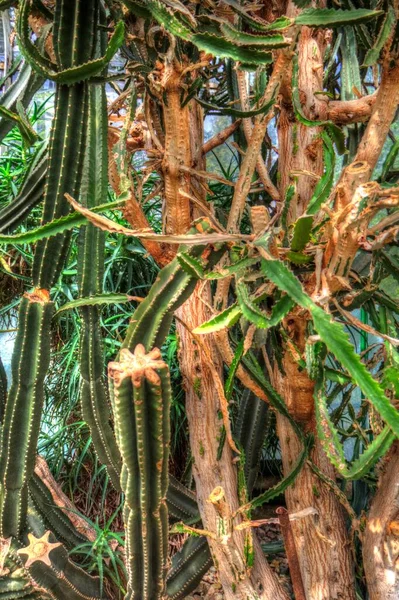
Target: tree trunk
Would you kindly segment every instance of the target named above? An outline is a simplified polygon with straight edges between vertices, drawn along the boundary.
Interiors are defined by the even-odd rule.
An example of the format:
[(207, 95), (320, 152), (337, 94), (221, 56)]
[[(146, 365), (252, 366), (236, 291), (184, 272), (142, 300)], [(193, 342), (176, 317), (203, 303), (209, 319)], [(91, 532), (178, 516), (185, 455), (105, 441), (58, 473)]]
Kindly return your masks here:
[[(351, 553), (342, 507), (337, 498), (315, 475), (309, 466), (305, 465), (294, 484), (287, 489), (285, 496), (289, 513), (295, 513), (311, 507), (317, 510), (317, 515), (308, 515), (292, 522), (292, 526), (307, 600), (355, 600), (354, 577)], [(292, 223), (304, 213), (318, 178), (323, 172), (322, 147), (318, 128), (306, 127), (296, 123), (292, 112), (290, 80), (286, 80), (282, 87), (283, 104), (278, 126), (280, 186), (282, 197), (287, 187), (293, 180), (292, 171), (296, 172), (296, 196), (292, 202), (288, 219)], [(283, 345), (283, 373), (274, 365), (274, 385), (284, 399), (291, 414), (309, 432), (315, 432), (314, 401), (313, 397), (314, 383), (308, 376), (307, 371), (299, 369), (288, 345)], [(313, 92), (322, 89), (323, 35), (303, 26), (299, 43), (299, 84), (302, 107), (308, 117), (316, 120), (325, 118), (326, 104), (317, 99)], [(288, 474), (296, 463), (302, 450), (302, 445), (286, 417), (277, 414), (277, 430), (281, 447), (284, 475)], [(308, 315), (303, 311), (297, 309), (282, 322), (287, 334), (300, 353), (304, 353)], [(320, 470), (331, 479), (335, 479), (334, 469), (328, 460), (315, 436), (316, 441), (311, 458)], [(297, 9), (291, 3), (286, 14), (293, 17)]]
[(367, 522), (366, 530), (363, 547), (363, 558), (370, 600), (397, 600), (399, 596), (399, 442), (395, 442), (387, 458), (379, 483), (377, 492), (373, 500)]
[[(213, 341), (207, 337), (199, 344), (189, 332), (210, 317), (211, 292), (209, 283), (202, 287), (200, 283), (193, 294), (176, 313), (179, 342), (179, 361), (186, 394), (186, 410), (188, 421), (198, 503), (203, 526), (209, 532), (208, 539), (226, 599), (288, 600), (286, 595), (271, 570), (256, 539), (253, 543), (254, 561), (252, 568), (246, 563), (244, 546), (253, 535), (250, 529), (230, 532), (229, 536), (222, 536), (221, 525), (227, 525), (228, 529), (242, 522), (242, 517), (230, 518), (231, 514), (239, 508), (238, 482), (231, 449), (226, 442), (221, 458), (217, 461), (217, 453), (222, 422), (219, 416), (220, 405), (215, 390), (215, 376), (222, 377), (222, 365)], [(193, 218), (201, 216), (201, 204), (206, 204), (206, 188), (186, 168), (204, 170), (205, 162), (203, 151), (203, 117), (201, 108), (193, 101), (181, 108), (181, 94), (182, 90), (180, 78), (183, 68), (174, 62), (165, 64), (161, 79), (167, 101), (164, 105), (165, 149), (162, 165), (165, 184), (165, 217), (164, 228), (168, 233), (175, 234), (187, 232)], [(223, 496), (212, 503), (208, 500), (215, 490)], [(220, 512), (222, 504), (229, 513), (228, 517), (223, 518)], [(188, 195), (198, 200), (191, 207)]]
[[(204, 528), (214, 534), (217, 538), (208, 537), (210, 547), (223, 589), (226, 600), (245, 600), (249, 599), (270, 600), (287, 600), (287, 596), (276, 579), (262, 553), (261, 546), (254, 535), (254, 564), (251, 570), (246, 564), (244, 557), (245, 537), (253, 535), (250, 531), (234, 530), (229, 537), (223, 538), (220, 532), (221, 516), (217, 504), (210, 502), (209, 498), (216, 488), (223, 489), (227, 512), (233, 513), (239, 506), (237, 473), (233, 461), (232, 451), (226, 441), (220, 460), (216, 460), (222, 423), (219, 411), (220, 407), (215, 386), (215, 369), (220, 376), (222, 366), (210, 336), (204, 336), (199, 344), (188, 330), (192, 330), (201, 323), (210, 318), (211, 314), (208, 308), (210, 301), (210, 288), (208, 283), (201, 290), (201, 283), (188, 300), (177, 312), (177, 329), (179, 337), (179, 358), (186, 394), (186, 411), (189, 427), (191, 449), (194, 461), (193, 469), (196, 486), (198, 504)], [(235, 527), (243, 521), (240, 516), (231, 522)]]

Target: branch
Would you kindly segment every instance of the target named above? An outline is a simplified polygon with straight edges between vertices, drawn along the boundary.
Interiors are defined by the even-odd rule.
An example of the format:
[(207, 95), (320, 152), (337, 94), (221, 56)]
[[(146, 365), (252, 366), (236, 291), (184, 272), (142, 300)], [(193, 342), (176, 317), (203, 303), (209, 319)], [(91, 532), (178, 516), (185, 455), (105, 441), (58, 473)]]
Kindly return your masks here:
[(378, 93), (378, 89), (372, 94), (358, 99), (347, 101), (330, 101), (327, 106), (327, 119), (332, 121), (340, 125), (345, 125), (360, 122), (364, 122), (370, 119), (372, 111), (377, 99)]
[(203, 155), (205, 155), (217, 147), (223, 144), (238, 128), (241, 122), (241, 119), (238, 119), (221, 131), (219, 132), (204, 144), (202, 150)]

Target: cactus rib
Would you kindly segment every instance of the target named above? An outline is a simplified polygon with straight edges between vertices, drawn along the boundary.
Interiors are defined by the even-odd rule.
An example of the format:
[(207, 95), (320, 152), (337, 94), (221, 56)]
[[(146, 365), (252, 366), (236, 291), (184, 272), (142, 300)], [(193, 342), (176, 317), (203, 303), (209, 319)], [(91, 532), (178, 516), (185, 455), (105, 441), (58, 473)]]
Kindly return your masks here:
[(19, 315), (20, 322), (12, 360), (12, 373), (13, 381), (7, 401), (2, 432), (0, 466), (1, 488), (0, 518), (1, 536), (6, 537), (19, 534), (22, 526), (27, 502), (27, 483), (34, 470), (37, 441), (43, 401), (43, 384), (50, 358), (50, 326), (54, 308), (46, 290), (37, 289), (30, 293), (25, 294), (21, 302)]
[(168, 484), (168, 460), (170, 436), (169, 417), (170, 397), (171, 393), (168, 367), (161, 359), (160, 350), (154, 349), (146, 355), (144, 345), (138, 344), (133, 354), (125, 348), (121, 350), (119, 362), (110, 362), (109, 367), (109, 374), (114, 383), (114, 409), (117, 438), (123, 461), (121, 483), (125, 496), (124, 519), (125, 519), (127, 568), (129, 578), (126, 599), (149, 600), (160, 600), (163, 594), (166, 571), (168, 532), (168, 514), (165, 500)]

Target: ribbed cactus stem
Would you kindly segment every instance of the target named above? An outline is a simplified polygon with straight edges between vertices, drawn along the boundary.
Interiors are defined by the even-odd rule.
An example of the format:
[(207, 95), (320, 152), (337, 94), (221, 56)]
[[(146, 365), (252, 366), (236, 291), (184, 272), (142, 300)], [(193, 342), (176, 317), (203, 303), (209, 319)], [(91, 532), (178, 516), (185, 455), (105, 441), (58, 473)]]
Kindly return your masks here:
[(43, 385), (50, 358), (50, 328), (54, 307), (46, 290), (36, 289), (30, 293), (26, 293), (21, 302), (19, 314), (19, 327), (12, 359), (12, 385), (6, 403), (1, 441), (0, 464), (0, 533), (1, 537), (18, 536), (24, 524), (28, 497), (27, 484), (34, 470), (36, 454), (36, 448), (43, 402)]
[(127, 348), (121, 350), (119, 361), (110, 363), (108, 370), (114, 385), (114, 407), (116, 435), (123, 462), (121, 485), (125, 495), (124, 515), (126, 532), (126, 560), (128, 575), (128, 583), (127, 600), (160, 600), (164, 591), (165, 583), (168, 534), (168, 513), (166, 503), (166, 496), (168, 485), (168, 463), (170, 436), (169, 413), (171, 392), (168, 367), (161, 357), (160, 351), (156, 348), (146, 354), (144, 346), (139, 343), (132, 354)]

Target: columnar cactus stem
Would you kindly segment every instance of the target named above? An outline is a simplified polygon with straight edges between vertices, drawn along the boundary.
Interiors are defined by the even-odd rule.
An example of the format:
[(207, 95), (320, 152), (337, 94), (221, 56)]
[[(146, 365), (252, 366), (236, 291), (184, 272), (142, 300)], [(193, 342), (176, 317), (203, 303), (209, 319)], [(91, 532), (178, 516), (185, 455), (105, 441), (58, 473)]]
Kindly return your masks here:
[(126, 349), (121, 350), (119, 362), (109, 362), (109, 375), (114, 381), (114, 409), (116, 434), (123, 461), (121, 485), (125, 495), (124, 515), (126, 534), (126, 561), (129, 580), (126, 599), (143, 600), (161, 600), (165, 585), (168, 532), (168, 515), (166, 503), (166, 495), (168, 484), (168, 462), (170, 435), (169, 418), (169, 409), (171, 392), (168, 367), (161, 359), (161, 352), (155, 348), (146, 355), (144, 346), (138, 344), (133, 353)]
[(27, 505), (27, 483), (34, 469), (36, 454), (36, 448), (43, 402), (43, 384), (50, 358), (50, 326), (54, 308), (47, 291), (42, 289), (36, 289), (31, 293), (26, 293), (21, 302), (19, 316), (19, 327), (12, 362), (12, 371), (13, 383), (9, 393), (5, 410), (1, 441), (0, 473), (1, 481), (0, 510), (0, 531), (2, 537), (17, 536), (21, 529)]

